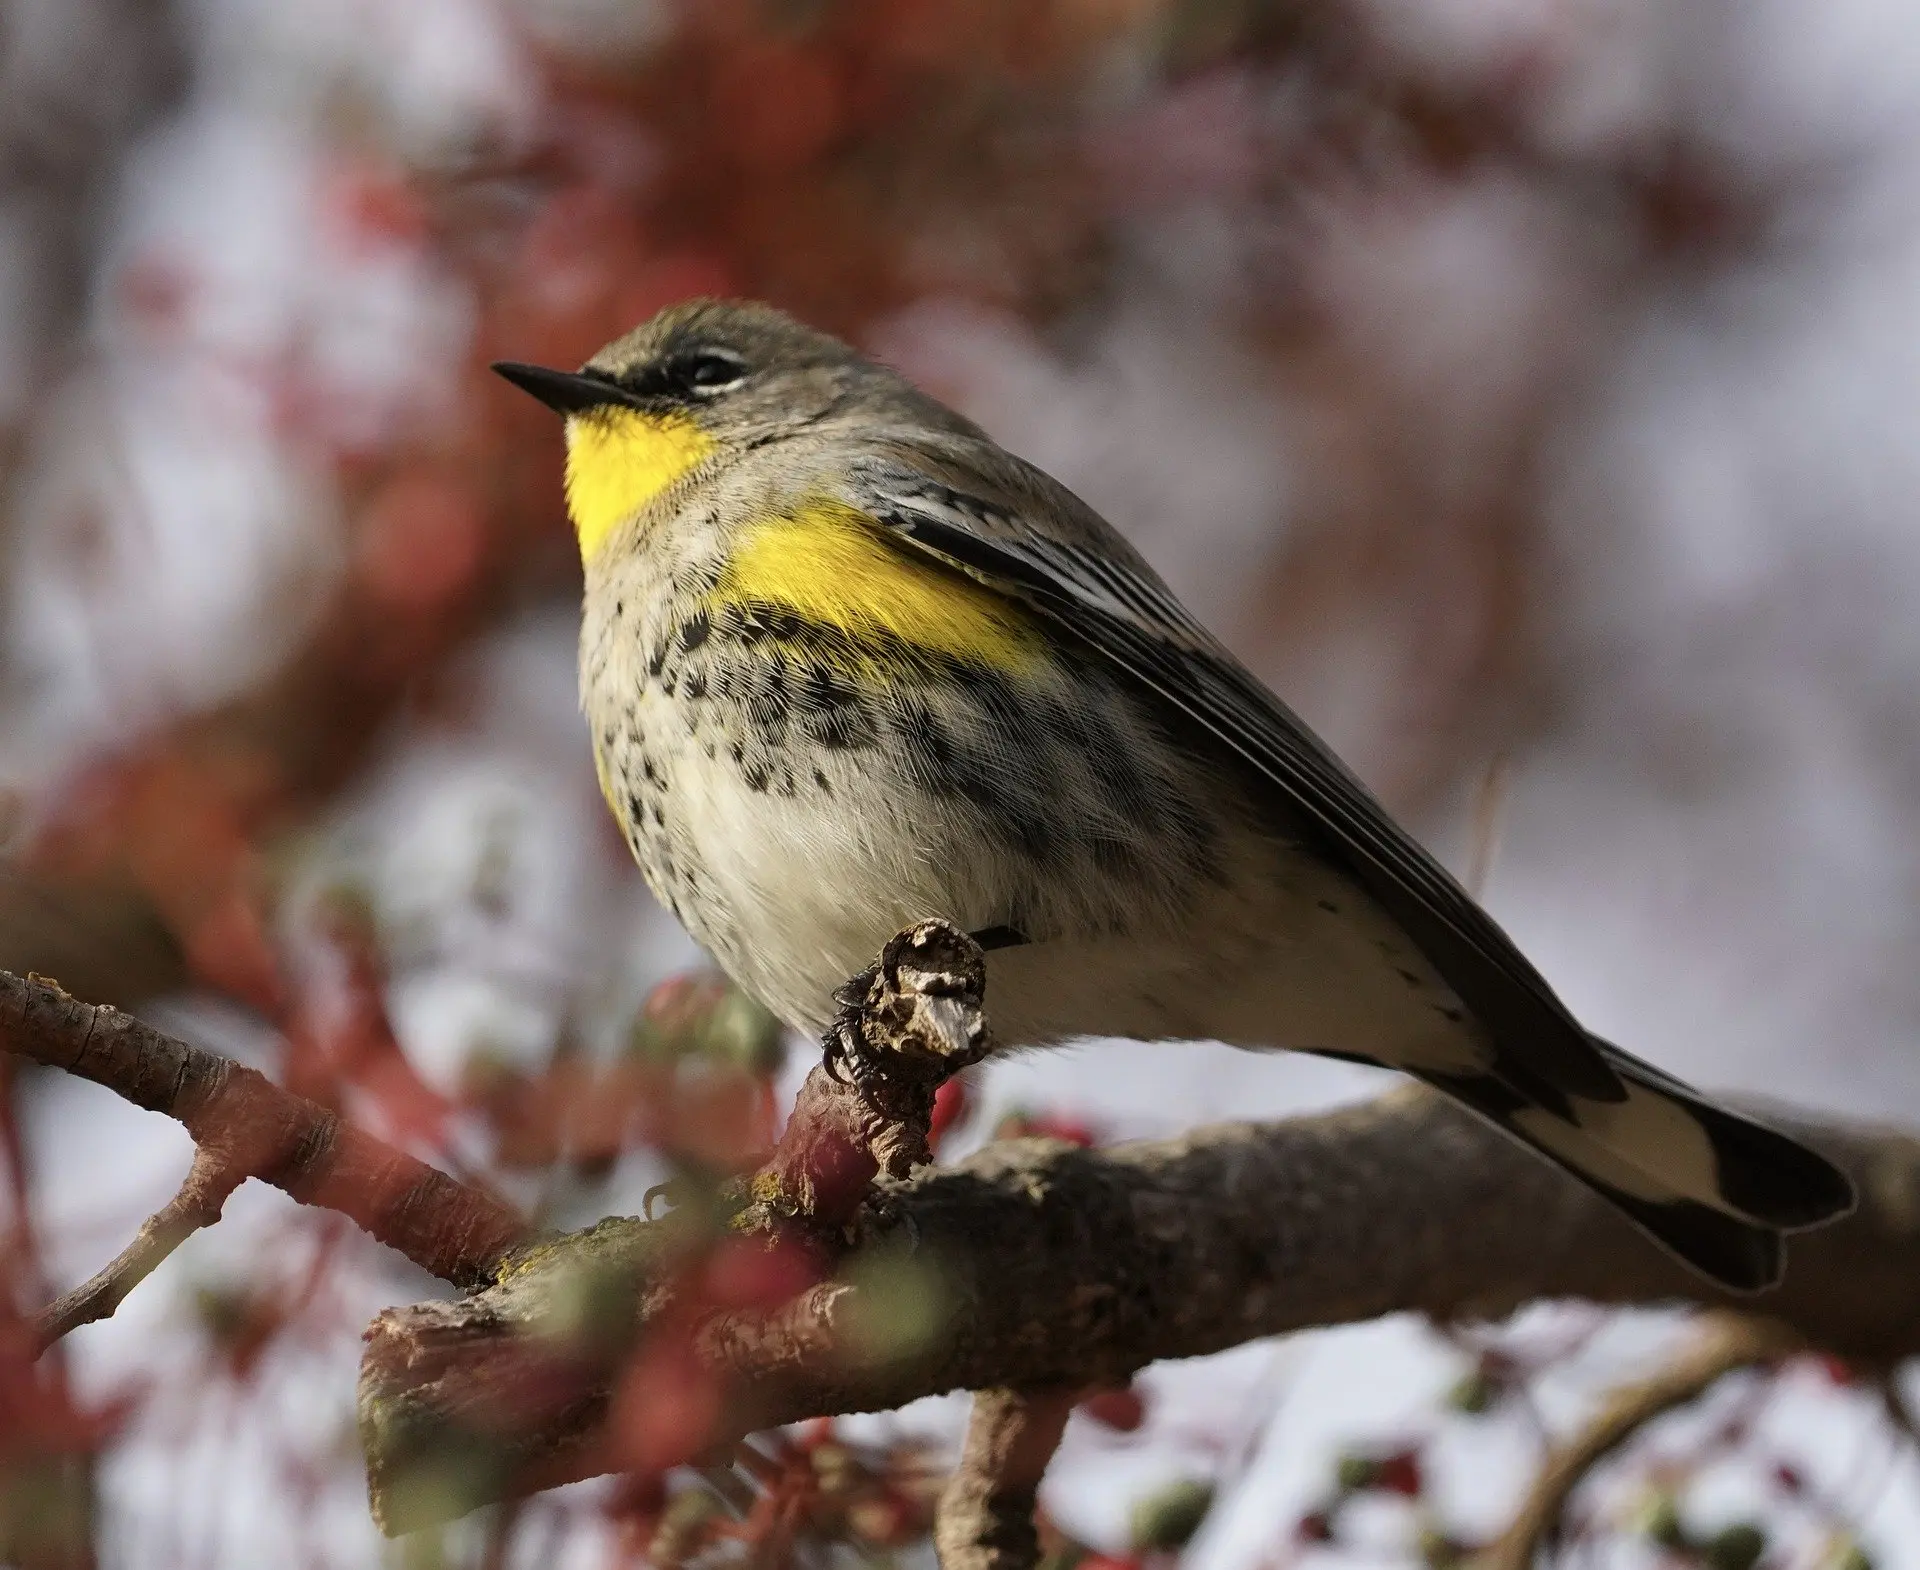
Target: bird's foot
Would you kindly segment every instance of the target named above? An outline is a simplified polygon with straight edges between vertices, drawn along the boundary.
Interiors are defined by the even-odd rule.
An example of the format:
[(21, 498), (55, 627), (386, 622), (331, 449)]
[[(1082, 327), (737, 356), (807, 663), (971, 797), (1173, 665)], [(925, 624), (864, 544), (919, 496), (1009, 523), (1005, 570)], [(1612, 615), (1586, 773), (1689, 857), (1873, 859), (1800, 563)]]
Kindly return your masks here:
[(868, 1044), (862, 1025), (873, 1002), (875, 987), (881, 976), (881, 967), (877, 962), (844, 982), (833, 994), (838, 1010), (822, 1040), (822, 1065), (829, 1076), (839, 1083), (863, 1088), (883, 1071), (881, 1061)]

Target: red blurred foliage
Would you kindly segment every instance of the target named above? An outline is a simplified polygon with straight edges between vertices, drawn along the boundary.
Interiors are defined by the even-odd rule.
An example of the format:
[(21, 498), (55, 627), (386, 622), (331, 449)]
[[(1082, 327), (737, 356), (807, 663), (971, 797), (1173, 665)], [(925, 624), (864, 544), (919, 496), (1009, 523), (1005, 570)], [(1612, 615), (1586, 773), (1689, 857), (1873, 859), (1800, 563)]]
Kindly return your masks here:
[(765, 1083), (738, 1072), (681, 1076), (676, 1082), (677, 1093), (669, 1103), (672, 1126), (653, 1129), (658, 1146), (681, 1161), (709, 1171), (733, 1173), (748, 1171), (772, 1148)]
[(971, 1096), (965, 1076), (956, 1076), (943, 1082), (937, 1089), (929, 1126), (928, 1144), (937, 1156), (945, 1138), (958, 1126), (963, 1124), (972, 1111)]
[(1295, 1535), (1301, 1542), (1311, 1544), (1324, 1544), (1334, 1540), (1335, 1530), (1331, 1515), (1325, 1511), (1314, 1511), (1300, 1517), (1295, 1528)]
[(1391, 1452), (1376, 1459), (1370, 1485), (1373, 1489), (1412, 1498), (1418, 1497), (1424, 1489), (1424, 1472), (1419, 1451), (1410, 1448)]
[(725, 54), (715, 65), (709, 90), (712, 109), (728, 125), (734, 157), (756, 175), (787, 175), (827, 153), (847, 126), (848, 103), (841, 62), (822, 49), (780, 40), (751, 40)]
[(660, 1474), (699, 1455), (718, 1424), (724, 1395), (713, 1372), (700, 1358), (695, 1343), (701, 1324), (715, 1312), (767, 1313), (775, 1310), (825, 1277), (827, 1263), (812, 1243), (796, 1235), (767, 1238), (721, 1237), (681, 1265), (673, 1312), (661, 1316), (628, 1361), (613, 1398), (608, 1427), (610, 1458), (622, 1469), (642, 1476)]
[[(361, 515), (353, 568), (356, 584), (371, 605), (395, 612), (406, 626), (440, 616), (467, 595), (479, 570), (487, 531), (483, 509), (469, 486), (452, 475), (427, 469), (401, 470), (379, 487)], [(405, 658), (410, 651), (396, 646), (393, 657)]]
[(267, 916), (253, 890), (236, 885), (219, 894), (179, 928), (179, 937), (190, 974), (198, 983), (269, 1013), (277, 1011), (285, 996), (279, 960), (267, 931)]
[(418, 184), (397, 167), (345, 157), (333, 164), (321, 188), (322, 218), (352, 246), (395, 246), (411, 250), (425, 246), (432, 237), (432, 219)]
[(718, 1243), (706, 1263), (701, 1284), (705, 1301), (723, 1311), (751, 1309), (771, 1310), (793, 1299), (825, 1277), (828, 1260), (807, 1240), (796, 1235), (772, 1238), (727, 1238)]
[(692, 1461), (710, 1441), (721, 1413), (721, 1396), (708, 1369), (700, 1362), (693, 1344), (693, 1326), (688, 1323), (662, 1323), (630, 1361), (613, 1397), (608, 1424), (609, 1451), (622, 1469), (642, 1474), (657, 1474)]
[(25, 863), (41, 877), (79, 879), (124, 878), (143, 894), (176, 938), (193, 979), (270, 1013), (280, 1007), (285, 995), (278, 959), (268, 942), (264, 882), (256, 839), (271, 789), (270, 764), (258, 750), (241, 747), (207, 753), (164, 739), (144, 750), (102, 760), (61, 794), (26, 848)]
[(648, 1551), (659, 1530), (668, 1502), (664, 1478), (654, 1474), (629, 1475), (618, 1478), (604, 1505), (602, 1513), (615, 1532), (616, 1565), (638, 1565), (646, 1563)]
[(712, 972), (692, 972), (668, 978), (650, 989), (642, 1006), (641, 1027), (662, 1042), (664, 1052), (678, 1051), (679, 1043), (696, 1031), (727, 989), (724, 980)]
[(690, 1488), (653, 1508), (654, 1530), (644, 1549), (646, 1562), (663, 1570), (689, 1563), (714, 1544), (729, 1543), (755, 1565), (805, 1562), (822, 1550), (840, 1544), (871, 1552), (896, 1549), (926, 1538), (941, 1476), (924, 1451), (907, 1441), (883, 1447), (849, 1443), (828, 1419), (794, 1434), (770, 1432), (734, 1448), (733, 1467), (753, 1484), (753, 1500), (736, 1518), (716, 1496)]
[(191, 264), (159, 252), (150, 251), (133, 256), (122, 268), (116, 281), (118, 302), (129, 319), (143, 332), (157, 337), (181, 331), (199, 292), (199, 283)]
[(376, 1131), (396, 1143), (445, 1151), (451, 1104), (422, 1081), (396, 1038), (387, 1010), (385, 962), (375, 934), (360, 911), (335, 900), (320, 912), (312, 938), (315, 954), (303, 974), (293, 1005), (284, 1020), (283, 1083), (290, 1089), (325, 1106), (346, 1109), (349, 1091)]
[(243, 1282), (233, 1287), (203, 1287), (196, 1296), (200, 1323), (226, 1373), (237, 1385), (251, 1381), (265, 1356), (280, 1340), (326, 1310), (333, 1281), (333, 1274), (347, 1231), (338, 1217), (327, 1217), (320, 1230), (310, 1260), (296, 1281)]
[(1131, 1385), (1123, 1388), (1100, 1391), (1083, 1399), (1076, 1409), (1095, 1423), (1117, 1432), (1132, 1433), (1141, 1428), (1147, 1417), (1146, 1400), (1137, 1387)]
[(49, 1458), (92, 1454), (109, 1441), (137, 1404), (138, 1394), (129, 1390), (95, 1407), (77, 1403), (65, 1380), (61, 1361), (53, 1358), (37, 1360), (30, 1326), (11, 1312), (0, 1299), (0, 1468)]
[(652, 990), (625, 1053), (603, 1064), (565, 1042), (544, 1069), (532, 1070), (480, 1057), (468, 1060), (460, 1095), (461, 1105), (482, 1117), (495, 1137), (494, 1160), (510, 1170), (538, 1170), (565, 1158), (581, 1175), (604, 1175), (626, 1150), (647, 1146), (680, 1163), (710, 1174), (733, 1175), (756, 1167), (775, 1143), (780, 1115), (772, 1080), (783, 1056), (741, 1026), (742, 1002), (726, 983), (708, 972), (675, 977)]
[(1829, 1383), (1837, 1387), (1847, 1387), (1858, 1383), (1860, 1378), (1858, 1370), (1845, 1360), (1830, 1354), (1810, 1354), (1801, 1361)]
[[(983, 205), (997, 246), (1013, 246), (1023, 265), (974, 274), (988, 298), (1061, 298), (1085, 265), (1056, 266), (1066, 251), (1089, 255), (1095, 247), (1069, 93), (1104, 43), (1138, 21), (1144, 6), (1124, 4), (861, 4), (822, 8), (802, 24), (782, 26), (740, 0), (680, 5), (680, 27), (635, 70), (602, 75), (577, 58), (551, 60), (553, 90), (570, 108), (532, 162), (559, 190), (597, 173), (612, 124), (646, 128), (649, 178), (637, 203), (629, 191), (633, 164), (622, 164), (597, 203), (576, 190), (566, 201), (602, 210), (564, 251), (572, 269), (567, 330), (532, 334), (576, 360), (645, 313), (614, 319), (590, 305), (614, 292), (581, 287), (576, 260), (583, 253), (626, 257), (618, 272), (633, 277), (647, 253), (692, 254), (715, 272), (718, 288), (771, 298), (831, 326), (852, 331), (926, 287), (928, 207), (954, 216)], [(1017, 184), (1019, 219), (1008, 204)]]

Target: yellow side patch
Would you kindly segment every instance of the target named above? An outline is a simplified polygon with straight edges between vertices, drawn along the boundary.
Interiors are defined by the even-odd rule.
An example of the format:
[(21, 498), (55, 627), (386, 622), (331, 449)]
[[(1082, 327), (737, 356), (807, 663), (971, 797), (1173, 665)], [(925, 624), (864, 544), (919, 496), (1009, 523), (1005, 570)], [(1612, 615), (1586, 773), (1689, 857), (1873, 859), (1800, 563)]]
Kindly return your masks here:
[(621, 524), (714, 451), (715, 442), (690, 420), (680, 416), (656, 417), (617, 405), (569, 417), (567, 424), (566, 500), (575, 527), (583, 559), (590, 559)]
[(1044, 647), (1024, 610), (1010, 600), (885, 538), (882, 526), (850, 505), (822, 499), (755, 524), (743, 532), (713, 595), (717, 603), (749, 601), (785, 608), (803, 619), (836, 628), (857, 643), (889, 638), (923, 650), (1017, 672), (1038, 663)]

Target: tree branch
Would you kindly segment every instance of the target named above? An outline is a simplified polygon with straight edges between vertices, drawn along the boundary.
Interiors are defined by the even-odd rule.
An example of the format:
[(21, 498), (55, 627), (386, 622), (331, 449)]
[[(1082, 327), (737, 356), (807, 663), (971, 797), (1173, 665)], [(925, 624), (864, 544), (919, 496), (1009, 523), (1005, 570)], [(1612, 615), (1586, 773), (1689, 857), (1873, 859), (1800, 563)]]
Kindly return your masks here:
[[(1413, 1309), (1440, 1320), (1499, 1317), (1533, 1298), (1568, 1296), (1608, 1303), (1735, 1303), (1671, 1260), (1586, 1190), (1427, 1092), (1407, 1089), (1360, 1108), (1270, 1125), (1221, 1125), (1172, 1140), (1090, 1151), (1041, 1139), (1000, 1143), (947, 1171), (922, 1166), (934, 1088), (987, 1050), (978, 946), (948, 927), (930, 923), (897, 937), (855, 993), (835, 1035), (851, 1078), (813, 1071), (775, 1157), (747, 1186), (733, 1226), (774, 1245), (798, 1233), (835, 1271), (770, 1310), (717, 1304), (687, 1290), (686, 1265), (714, 1246), (712, 1207), (691, 1205), (660, 1222), (614, 1217), (579, 1235), (531, 1241), (515, 1213), (246, 1069), (39, 981), (0, 973), (0, 1050), (79, 1074), (185, 1124), (199, 1148), (187, 1183), (112, 1266), (47, 1311), (48, 1336), (105, 1313), (248, 1175), (343, 1214), (442, 1279), (482, 1288), (463, 1300), (389, 1310), (368, 1329), (359, 1412), (375, 1515), (390, 1532), (427, 1525), (487, 1502), (634, 1463), (607, 1428), (635, 1354), (663, 1348), (719, 1395), (702, 1443), (814, 1415), (891, 1408), (951, 1388), (983, 1390), (965, 1464), (942, 1509), (941, 1539), (954, 1564), (1011, 1567), (1027, 1562), (1023, 1501), (1046, 1464), (1071, 1390), (1122, 1383), (1147, 1362), (1216, 1351), (1259, 1337)], [(1740, 1306), (1754, 1337), (1805, 1340), (1874, 1367), (1920, 1350), (1920, 1141), (1888, 1131), (1781, 1120), (1851, 1170), (1863, 1202), (1847, 1221), (1797, 1239), (1784, 1287)]]
[(898, 1181), (931, 1162), (929, 1135), (935, 1093), (945, 1080), (993, 1050), (982, 1011), (985, 981), (984, 957), (976, 942), (942, 921), (922, 921), (891, 938), (873, 969), (843, 988), (844, 1010), (829, 1033), (826, 1060), (808, 1075), (775, 1151), (749, 1184), (751, 1203), (736, 1223), (745, 1230), (796, 1221), (812, 1232), (834, 1232), (851, 1222), (880, 1176)]
[[(1218, 1125), (1171, 1140), (1089, 1151), (1037, 1140), (996, 1143), (954, 1169), (927, 1169), (884, 1188), (883, 1218), (824, 1280), (773, 1312), (713, 1311), (697, 1324), (692, 1351), (724, 1396), (715, 1439), (815, 1415), (885, 1409), (950, 1389), (1117, 1385), (1156, 1359), (1202, 1355), (1269, 1335), (1413, 1310), (1444, 1320), (1501, 1317), (1529, 1300), (1567, 1296), (1614, 1304), (1691, 1301), (1760, 1311), (1811, 1341), (1870, 1365), (1920, 1350), (1920, 1143), (1894, 1132), (1788, 1124), (1855, 1174), (1863, 1203), (1849, 1220), (1796, 1239), (1785, 1285), (1762, 1300), (1733, 1300), (1673, 1261), (1585, 1189), (1431, 1094), (1409, 1088), (1366, 1106), (1271, 1125)], [(368, 1330), (359, 1406), (375, 1512), (388, 1530), (407, 1530), (502, 1495), (564, 1481), (615, 1464), (600, 1435), (619, 1358), (670, 1318), (665, 1281), (687, 1224), (613, 1219), (519, 1259), (497, 1285), (467, 1300), (388, 1310)], [(624, 1324), (614, 1357), (566, 1339), (586, 1292), (604, 1305), (596, 1324)], [(447, 1457), (461, 1457), (461, 1484), (450, 1487)]]
[(1058, 1389), (1031, 1393), (989, 1388), (976, 1393), (960, 1461), (939, 1503), (934, 1539), (941, 1570), (1030, 1570), (1040, 1559), (1034, 1512), (1038, 1487), (1061, 1439), (1074, 1402), (1074, 1392)]
[(0, 971), (0, 1050), (90, 1079), (140, 1107), (174, 1117), (186, 1127), (198, 1146), (193, 1168), (176, 1199), (147, 1222), (133, 1244), (94, 1279), (48, 1308), (38, 1327), (45, 1341), (112, 1311), (128, 1290), (195, 1229), (216, 1220), (228, 1194), (248, 1177), (260, 1178), (300, 1201), (340, 1212), (426, 1270), (457, 1286), (475, 1286), (491, 1279), (502, 1258), (528, 1234), (526, 1224), (511, 1208), (488, 1193), (453, 1179), (268, 1080), (256, 1071), (177, 1040), (111, 1007), (81, 1003), (50, 982)]
[(194, 1232), (218, 1220), (226, 1199), (245, 1177), (231, 1170), (208, 1147), (199, 1147), (182, 1187), (168, 1204), (148, 1219), (124, 1251), (86, 1282), (58, 1298), (35, 1316), (33, 1331), (35, 1357), (76, 1328), (110, 1316), (132, 1290)]
[[(690, 1204), (663, 1223), (611, 1218), (586, 1232), (523, 1250), (503, 1262), (497, 1281), (513, 1298), (530, 1291), (523, 1316), (495, 1347), (502, 1355), (485, 1367), (466, 1366), (478, 1383), (445, 1391), (452, 1406), (391, 1404), (384, 1398), (389, 1379), (436, 1381), (440, 1346), (439, 1309), (450, 1310), (448, 1348), (459, 1345), (471, 1304), (424, 1305), (402, 1344), (373, 1325), (361, 1372), (361, 1416), (375, 1517), (391, 1532), (403, 1532), (532, 1486), (553, 1466), (573, 1477), (635, 1464), (659, 1466), (690, 1459), (682, 1435), (667, 1450), (642, 1442), (639, 1456), (599, 1433), (623, 1363), (636, 1346), (636, 1316), (650, 1324), (671, 1365), (691, 1356), (716, 1382), (724, 1365), (788, 1360), (810, 1328), (789, 1318), (810, 1291), (774, 1314), (708, 1314), (682, 1277), (714, 1241), (711, 1206)], [(810, 1071), (774, 1153), (740, 1189), (729, 1231), (758, 1237), (772, 1249), (795, 1240), (806, 1257), (830, 1256), (873, 1236), (896, 1237), (890, 1190), (873, 1188), (876, 1178), (896, 1183), (930, 1162), (929, 1129), (938, 1085), (992, 1050), (983, 1015), (984, 956), (976, 941), (942, 921), (924, 921), (894, 936), (872, 969), (847, 984), (822, 1064)], [(932, 1302), (910, 1266), (879, 1289)], [(877, 1323), (868, 1330), (884, 1339), (895, 1327)], [(882, 1315), (897, 1319), (900, 1302), (890, 1302)], [(764, 1424), (733, 1425), (730, 1437)]]

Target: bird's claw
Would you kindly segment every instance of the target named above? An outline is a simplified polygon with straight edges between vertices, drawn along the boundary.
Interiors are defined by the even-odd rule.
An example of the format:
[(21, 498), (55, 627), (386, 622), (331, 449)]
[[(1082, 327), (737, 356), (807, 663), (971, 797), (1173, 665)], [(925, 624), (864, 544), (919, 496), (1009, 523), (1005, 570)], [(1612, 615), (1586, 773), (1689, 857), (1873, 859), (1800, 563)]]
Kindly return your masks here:
[(840, 1009), (824, 1036), (822, 1046), (822, 1064), (831, 1078), (840, 1084), (863, 1085), (880, 1070), (866, 1046), (860, 1027), (861, 1016), (871, 997), (873, 985), (879, 974), (879, 965), (872, 965), (842, 983), (832, 996)]
[(880, 974), (880, 965), (876, 962), (842, 982), (831, 995), (842, 1011), (836, 1026), (864, 1007), (870, 999), (873, 987)]
[(828, 1075), (838, 1083), (859, 1088), (865, 1085), (880, 1073), (880, 1065), (865, 1044), (858, 1026), (858, 1012), (849, 1008), (838, 1017), (825, 1035), (822, 1046), (822, 1064)]

